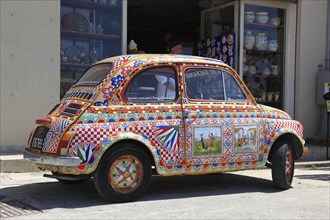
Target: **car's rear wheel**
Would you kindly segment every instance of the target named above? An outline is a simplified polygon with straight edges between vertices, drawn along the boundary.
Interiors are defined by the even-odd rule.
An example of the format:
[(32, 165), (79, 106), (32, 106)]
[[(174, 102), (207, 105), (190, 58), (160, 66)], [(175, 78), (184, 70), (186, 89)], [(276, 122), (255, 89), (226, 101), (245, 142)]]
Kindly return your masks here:
[(278, 144), (274, 150), (272, 160), (272, 178), (274, 183), (277, 188), (286, 190), (290, 188), (292, 183), (294, 171), (294, 161), (292, 148), (289, 143), (285, 142), (282, 142)]
[(109, 201), (114, 202), (129, 202), (135, 200), (145, 193), (149, 185), (151, 176), (151, 164), (147, 154), (133, 144), (125, 143), (124, 146), (116, 146), (115, 150), (108, 150), (103, 156), (97, 169), (94, 174), (94, 183), (96, 188), (100, 195)]

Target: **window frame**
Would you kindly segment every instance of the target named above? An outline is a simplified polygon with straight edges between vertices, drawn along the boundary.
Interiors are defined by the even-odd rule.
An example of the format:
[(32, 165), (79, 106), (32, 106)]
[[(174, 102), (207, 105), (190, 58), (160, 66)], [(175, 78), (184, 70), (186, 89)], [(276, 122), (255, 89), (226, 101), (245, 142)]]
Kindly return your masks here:
[[(98, 86), (107, 79), (107, 77), (112, 70), (113, 70), (114, 66), (113, 62), (106, 62), (104, 63), (100, 63), (93, 65), (92, 65), (83, 72), (77, 80), (76, 82), (72, 87), (72, 88), (83, 87), (92, 87), (94, 88)], [(111, 67), (107, 73), (108, 74), (105, 74), (103, 79), (98, 82), (97, 84), (93, 85), (87, 85), (89, 84), (85, 85), (86, 84), (79, 85), (78, 83), (85, 74), (91, 69), (95, 67), (97, 67), (101, 65), (111, 65)]]
[[(123, 92), (123, 100), (128, 103), (135, 104), (148, 104), (157, 103), (155, 104), (164, 103), (176, 103), (179, 97), (179, 86), (178, 75), (178, 71), (174, 66), (170, 65), (160, 65), (158, 66), (148, 67), (140, 71), (136, 72), (132, 78), (127, 82), (125, 88)], [(170, 100), (163, 99), (155, 100), (148, 101), (148, 99), (144, 99), (141, 101), (134, 102), (133, 100), (129, 100), (127, 97), (127, 92), (129, 88), (130, 90), (130, 85), (133, 83), (136, 78), (140, 76), (146, 72), (151, 71), (151, 73), (153, 69), (157, 69), (159, 68), (169, 68), (173, 70), (174, 71), (170, 73), (168, 73), (168, 75), (172, 75), (173, 72), (175, 83), (175, 98)], [(156, 74), (152, 75), (155, 76)]]
[[(222, 77), (225, 96), (225, 100), (228, 102), (232, 101), (232, 100), (236, 102), (238, 101), (242, 101), (246, 102), (248, 97), (244, 88), (242, 88), (240, 84), (230, 71), (222, 70)], [(238, 86), (245, 97), (244, 99), (234, 99), (228, 100), (227, 98), (225, 79), (224, 75), (226, 71), (234, 80), (237, 86)]]
[[(223, 68), (211, 67), (200, 66), (198, 67), (189, 66), (184, 69), (183, 77), (184, 91), (185, 95), (189, 101), (191, 101), (196, 102), (194, 101), (203, 102), (247, 102), (248, 98), (247, 92), (245, 90), (241, 85), (231, 71)], [(216, 70), (220, 72), (221, 72), (222, 81), (223, 93), (224, 98), (223, 100), (211, 99), (194, 99), (189, 97), (187, 93), (186, 73), (188, 69), (199, 69)], [(235, 99), (227, 100), (226, 87), (225, 85), (224, 72), (226, 72), (234, 79), (237, 86), (239, 86), (240, 89), (245, 97), (244, 99)]]

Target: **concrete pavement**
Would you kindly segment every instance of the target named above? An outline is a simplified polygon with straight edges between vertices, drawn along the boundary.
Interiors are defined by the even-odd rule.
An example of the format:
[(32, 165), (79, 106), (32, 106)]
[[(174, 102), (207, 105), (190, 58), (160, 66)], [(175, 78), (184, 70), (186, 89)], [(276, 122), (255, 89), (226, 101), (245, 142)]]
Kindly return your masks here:
[[(2, 214), (12, 214), (12, 219), (329, 219), (330, 215), (329, 209), (330, 203), (329, 181), (330, 173), (329, 167), (320, 167), (314, 166), (310, 168), (296, 168), (293, 183), (293, 188), (283, 191), (275, 189), (271, 180), (271, 173), (270, 169), (209, 175), (172, 177), (162, 177), (156, 176), (152, 177), (151, 186), (145, 195), (136, 202), (119, 204), (109, 204), (100, 197), (94, 187), (93, 180), (90, 180), (84, 184), (72, 185), (64, 185), (52, 179), (42, 177), (43, 172), (19, 173), (1, 173), (1, 196)], [(12, 207), (16, 208), (16, 213), (10, 212)]]

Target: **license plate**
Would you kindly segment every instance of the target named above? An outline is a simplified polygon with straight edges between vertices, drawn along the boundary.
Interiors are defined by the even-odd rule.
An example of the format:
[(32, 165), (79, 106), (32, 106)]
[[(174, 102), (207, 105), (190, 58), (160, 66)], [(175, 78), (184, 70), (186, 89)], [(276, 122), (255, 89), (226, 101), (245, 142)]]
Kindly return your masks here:
[(48, 128), (46, 127), (38, 127), (36, 130), (36, 131), (33, 137), (31, 142), (31, 146), (30, 147), (34, 149), (40, 150), (42, 149), (45, 138), (48, 131)]

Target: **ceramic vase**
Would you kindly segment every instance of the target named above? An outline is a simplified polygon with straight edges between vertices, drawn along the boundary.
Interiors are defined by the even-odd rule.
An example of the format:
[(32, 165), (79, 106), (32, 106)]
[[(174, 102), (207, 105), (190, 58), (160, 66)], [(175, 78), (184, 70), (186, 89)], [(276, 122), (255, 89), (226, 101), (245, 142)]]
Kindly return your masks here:
[(255, 38), (252, 33), (251, 31), (246, 31), (246, 33), (244, 37), (244, 47), (247, 49), (252, 49), (255, 43)]
[(244, 14), (244, 21), (247, 22), (251, 23), (254, 22), (255, 16), (254, 12), (250, 11), (246, 11)]
[(268, 49), (268, 51), (275, 52), (277, 51), (278, 47), (278, 45), (277, 40), (269, 40), (267, 45)]
[(268, 12), (257, 12), (256, 15), (256, 22), (261, 24), (265, 24), (267, 23), (269, 19)]
[(264, 50), (263, 51), (267, 49), (267, 37), (266, 33), (263, 32), (259, 32), (256, 37), (256, 48), (260, 50)]

